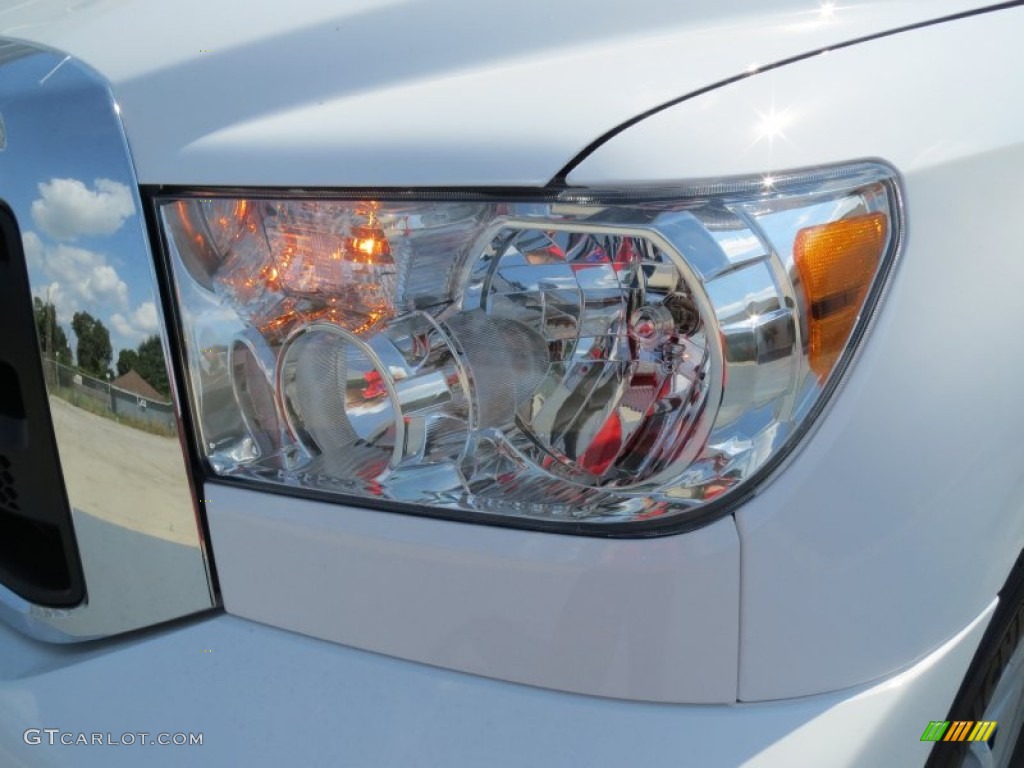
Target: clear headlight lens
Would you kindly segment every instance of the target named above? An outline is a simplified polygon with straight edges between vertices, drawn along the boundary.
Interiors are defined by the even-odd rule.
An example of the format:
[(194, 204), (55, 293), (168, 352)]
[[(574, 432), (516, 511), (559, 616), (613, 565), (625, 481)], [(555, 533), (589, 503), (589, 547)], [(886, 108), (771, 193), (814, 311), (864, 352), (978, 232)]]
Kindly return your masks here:
[(168, 242), (188, 361), (192, 404), (203, 455), (216, 475), (332, 493), (341, 497), (551, 521), (620, 523), (681, 515), (756, 482), (794, 443), (820, 405), (894, 256), (900, 220), (895, 174), (883, 165), (866, 163), (778, 177), (654, 189), (573, 191), (534, 201), (447, 193), (448, 200), (176, 197), (156, 201)]

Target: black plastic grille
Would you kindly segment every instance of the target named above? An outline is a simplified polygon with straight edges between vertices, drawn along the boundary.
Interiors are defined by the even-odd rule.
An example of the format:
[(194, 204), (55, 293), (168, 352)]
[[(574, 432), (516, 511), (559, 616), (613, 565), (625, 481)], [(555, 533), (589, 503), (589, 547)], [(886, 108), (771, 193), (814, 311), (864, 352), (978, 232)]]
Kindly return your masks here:
[(20, 512), (20, 508), (18, 505), (18, 494), (15, 485), (14, 477), (11, 471), (11, 462), (4, 456), (0, 454), (0, 510), (15, 513)]
[(58, 606), (78, 605), (86, 595), (72, 524), (72, 519), (58, 457), (36, 333), (28, 276), (17, 223), (9, 208), (0, 201), (0, 328), (4, 329), (0, 339), (0, 584), (35, 604)]

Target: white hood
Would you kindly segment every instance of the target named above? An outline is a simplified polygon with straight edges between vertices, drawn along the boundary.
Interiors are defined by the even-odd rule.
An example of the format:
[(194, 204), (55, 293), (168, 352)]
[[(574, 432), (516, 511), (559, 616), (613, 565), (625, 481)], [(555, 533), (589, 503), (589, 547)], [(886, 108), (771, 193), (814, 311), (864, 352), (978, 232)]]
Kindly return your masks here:
[(283, 3), (276, 12), (241, 0), (29, 0), (0, 11), (0, 35), (39, 42), (70, 53), (106, 75), (118, 100), (141, 183), (196, 185), (363, 186), (461, 185), (541, 186), (590, 143), (615, 126), (665, 102), (758, 67), (847, 41), (971, 8), (971, 0), (898, 0), (894, 2), (789, 0), (684, 4), (676, 0), (638, 0), (605, 4), (584, 0), (522, 0), (502, 4), (473, 0), (321, 0)]

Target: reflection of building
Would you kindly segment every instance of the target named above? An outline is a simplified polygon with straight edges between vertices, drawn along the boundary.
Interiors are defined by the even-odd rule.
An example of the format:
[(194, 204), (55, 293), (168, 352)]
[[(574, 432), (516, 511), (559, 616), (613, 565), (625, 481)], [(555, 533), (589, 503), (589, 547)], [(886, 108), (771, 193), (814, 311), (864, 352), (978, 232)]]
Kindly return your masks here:
[(139, 374), (131, 369), (124, 375), (110, 382), (109, 391), (109, 409), (121, 419), (127, 419), (129, 424), (141, 422), (154, 426), (159, 426), (171, 432), (174, 427), (174, 416), (170, 398), (161, 394)]
[(111, 382), (112, 386), (122, 389), (137, 395), (147, 400), (157, 401), (162, 403), (167, 401), (167, 398), (159, 393), (143, 377), (133, 370), (129, 370), (127, 373)]

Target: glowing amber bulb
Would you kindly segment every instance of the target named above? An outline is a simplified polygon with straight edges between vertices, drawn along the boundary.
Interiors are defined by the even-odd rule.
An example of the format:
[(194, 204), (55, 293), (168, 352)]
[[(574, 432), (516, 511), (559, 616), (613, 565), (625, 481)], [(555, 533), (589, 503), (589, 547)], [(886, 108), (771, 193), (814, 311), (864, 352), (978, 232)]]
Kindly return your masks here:
[(355, 240), (355, 245), (358, 250), (369, 256), (373, 255), (378, 251), (379, 245), (377, 240), (373, 238), (364, 238)]
[(390, 249), (386, 238), (379, 228), (371, 226), (353, 227), (352, 236), (348, 244), (349, 260), (371, 263), (380, 257), (390, 257)]

